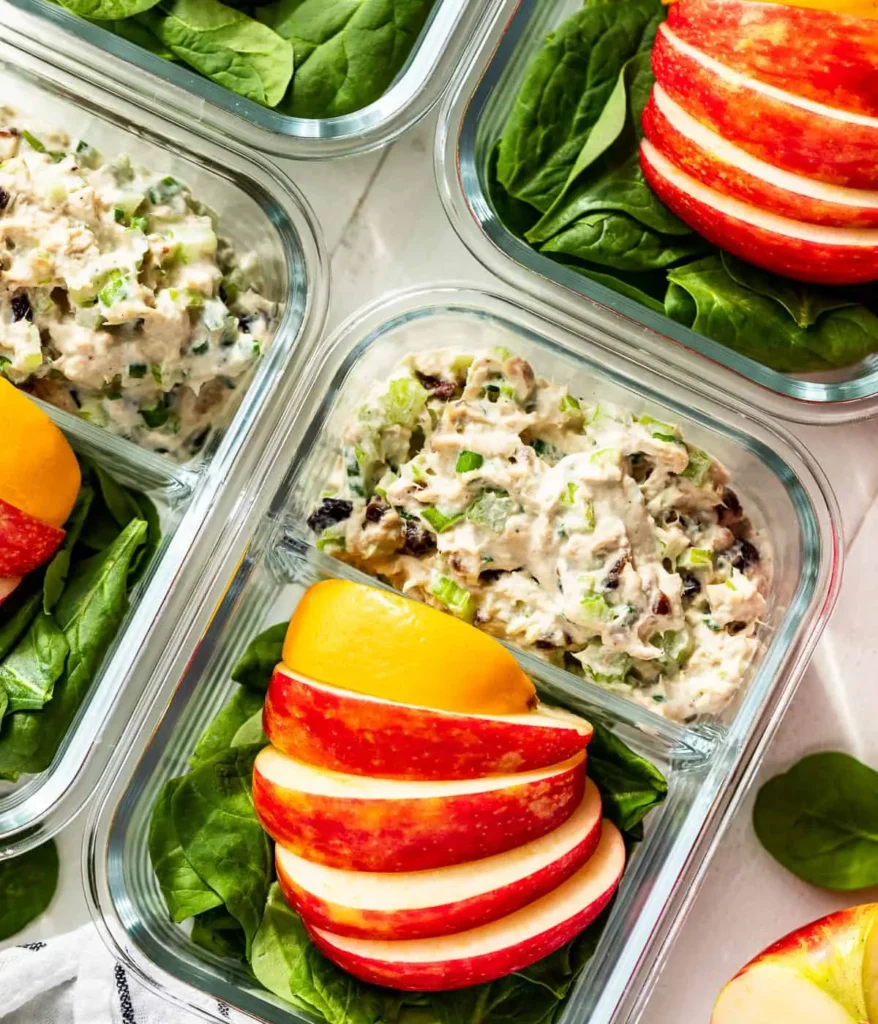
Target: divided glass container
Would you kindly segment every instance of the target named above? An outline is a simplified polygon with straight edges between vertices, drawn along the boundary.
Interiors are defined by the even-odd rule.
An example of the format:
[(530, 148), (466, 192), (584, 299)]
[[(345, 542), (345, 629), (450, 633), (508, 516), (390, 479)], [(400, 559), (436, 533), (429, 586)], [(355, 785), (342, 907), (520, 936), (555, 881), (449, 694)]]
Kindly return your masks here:
[(145, 491), (155, 500), (162, 522), (164, 541), (131, 596), (130, 609), (51, 766), (42, 773), (22, 777), (16, 784), (0, 783), (0, 858), (21, 853), (55, 834), (72, 819), (92, 793), (138, 693), (132, 692), (129, 677), (133, 665), (154, 655), (153, 622), (169, 593), (183, 586), (181, 569), (194, 538), (204, 526), (233, 465), (250, 466), (253, 458), (249, 442), (257, 424), (270, 426), (290, 400), (309, 346), (322, 328), (328, 300), (328, 273), (323, 245), (310, 210), (300, 194), (268, 165), (248, 158), (240, 149), (222, 148), (174, 126), (155, 110), (148, 111), (88, 83), (55, 62), (44, 46), (35, 51), (11, 28), (5, 28), (0, 47), (0, 96), (3, 102), (31, 114), (36, 122), (63, 129), (72, 137), (85, 138), (107, 158), (126, 152), (137, 163), (177, 176), (219, 214), (219, 234), (233, 242), (239, 252), (255, 252), (259, 258), (265, 294), (277, 302), (272, 342), (223, 432), (213, 436), (194, 460), (181, 464), (49, 405), (43, 406), (81, 454), (87, 455), (127, 485)]
[(0, 0), (3, 23), (12, 23), (33, 38), (64, 54), (76, 49), (83, 72), (114, 83), (116, 90), (134, 97), (148, 96), (179, 122), (201, 128), (274, 155), (304, 159), (320, 159), (370, 151), (388, 144), (423, 118), (438, 101), (455, 69), (466, 60), (465, 54), (502, 0), (437, 0), (407, 60), (387, 91), (377, 100), (355, 112), (331, 118), (297, 118), (245, 98), (204, 77), (184, 64), (168, 61), (49, 0)]
[(342, 427), (374, 380), (381, 379), (407, 353), (428, 348), (504, 346), (530, 360), (537, 374), (569, 384), (571, 393), (591, 401), (598, 397), (682, 427), (686, 437), (725, 462), (743, 506), (774, 545), (774, 570), (759, 655), (738, 701), (719, 716), (681, 725), (513, 648), (545, 699), (605, 723), (664, 772), (670, 784), (667, 802), (646, 818), (646, 840), (635, 849), (598, 949), (563, 1010), (563, 1022), (631, 1021), (639, 1014), (710, 858), (788, 702), (834, 604), (841, 570), (840, 521), (833, 497), (816, 463), (784, 429), (747, 412), (704, 382), (675, 380), (661, 361), (639, 350), (621, 354), (597, 332), (566, 321), (543, 305), (452, 285), (399, 293), (359, 312), (321, 345), (305, 370), (307, 384), (258, 472), (262, 489), (250, 488), (245, 516), (219, 511), (220, 530), (197, 561), (209, 565), (200, 588), (189, 588), (189, 613), (175, 623), (153, 683), (152, 696), (131, 720), (92, 806), (84, 850), (87, 889), (93, 915), (113, 951), (152, 989), (210, 1019), (224, 1019), (218, 1000), (261, 1020), (284, 1024), (305, 1020), (300, 1013), (260, 988), (248, 971), (191, 943), (184, 928), (171, 924), (147, 855), (150, 813), (164, 781), (183, 772), (197, 739), (232, 692), (231, 668), (258, 631), (288, 618), (307, 585), (322, 578), (343, 578), (383, 585), (318, 550), (305, 522), (337, 457)]
[(720, 389), (734, 392), (755, 407), (789, 420), (814, 423), (840, 423), (878, 414), (878, 355), (874, 354), (848, 368), (824, 373), (782, 374), (590, 279), (536, 251), (505, 227), (493, 206), (489, 191), (489, 173), (492, 150), (500, 138), (529, 64), (552, 31), (583, 6), (580, 0), (508, 0), (474, 53), (472, 62), (460, 70), (442, 106), (435, 155), (437, 181), (445, 209), (456, 232), (475, 257), (510, 286), (527, 292), (611, 337), (619, 350), (642, 349), (684, 370), (698, 363), (700, 375)]

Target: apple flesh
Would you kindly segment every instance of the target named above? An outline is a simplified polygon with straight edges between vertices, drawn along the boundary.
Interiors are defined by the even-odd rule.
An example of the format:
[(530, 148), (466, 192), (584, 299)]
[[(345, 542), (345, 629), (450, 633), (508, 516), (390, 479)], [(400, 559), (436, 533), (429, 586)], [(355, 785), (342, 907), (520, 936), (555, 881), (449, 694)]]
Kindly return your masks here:
[(556, 888), (579, 869), (593, 854), (601, 836), (601, 799), (595, 784), (587, 779), (584, 799), (568, 820), (548, 834), (509, 851), (475, 861), (427, 871), (382, 873), (344, 871), (307, 861), (280, 845), (276, 847), (277, 878), (288, 902), (312, 925), (342, 935), (374, 939), (415, 939), (465, 931), (514, 912)]
[(253, 776), (253, 795), (256, 813), (269, 836), (302, 857), (345, 870), (384, 872), (427, 870), (491, 856), (519, 846), (557, 828), (571, 816), (582, 800), (585, 784), (585, 752), (557, 765), (528, 773), (446, 781), (415, 781), (380, 779), (327, 771), (296, 760), (269, 746), (256, 757)]
[[(730, 68), (765, 83), (838, 109), (878, 118), (878, 24), (858, 15), (837, 13), (838, 3), (824, 0), (827, 10), (806, 9), (822, 4), (802, 2), (800, 6), (737, 0), (680, 0), (670, 8), (667, 23), (677, 37)], [(871, 18), (878, 17), (878, 6), (870, 0), (860, 0), (861, 8), (871, 7)]]
[(719, 135), (759, 159), (787, 171), (849, 188), (878, 190), (878, 118), (837, 109), (760, 82), (724, 65), (681, 39), (665, 24), (661, 25), (652, 52), (652, 64), (657, 83), (685, 111)]
[(586, 748), (593, 731), (589, 723), (565, 711), (538, 706), (533, 712), (515, 715), (487, 715), (461, 714), (399, 703), (318, 683), (295, 673), (282, 664), (276, 668), (268, 689), (263, 718), (264, 731), (273, 745), (293, 758), (338, 772), (399, 779), (459, 779), (530, 771), (563, 762)]
[(857, 1024), (876, 1019), (874, 1015), (878, 1004), (878, 904), (873, 903), (840, 911), (806, 925), (776, 942), (743, 968), (723, 989), (714, 1007), (711, 1024), (776, 1024), (781, 1021), (794, 1021), (798, 1024)]
[(846, 284), (871, 281), (878, 277), (878, 229), (840, 229), (790, 220), (756, 208), (710, 188), (683, 172), (663, 156), (647, 139), (641, 143), (641, 165), (647, 182), (670, 209), (708, 241), (760, 267), (801, 280), (829, 284)]
[(643, 113), (643, 128), (646, 136), (656, 149), (683, 171), (713, 189), (783, 217), (829, 226), (878, 228), (878, 192), (845, 188), (785, 171), (759, 159), (715, 133), (691, 116), (657, 84)]
[(304, 921), (316, 946), (334, 962), (361, 980), (406, 991), (437, 991), (455, 989), (490, 981), (520, 970), (553, 953), (593, 921), (613, 896), (625, 864), (625, 848), (621, 834), (609, 821), (603, 821), (600, 841), (592, 857), (572, 876), (548, 894), (509, 915), (472, 929), (438, 937), (406, 940), (361, 939), (337, 934)]
[(65, 534), (63, 530), (47, 524), (21, 511), (0, 498), (0, 578), (21, 577), (38, 568), (52, 557), (64, 540)]

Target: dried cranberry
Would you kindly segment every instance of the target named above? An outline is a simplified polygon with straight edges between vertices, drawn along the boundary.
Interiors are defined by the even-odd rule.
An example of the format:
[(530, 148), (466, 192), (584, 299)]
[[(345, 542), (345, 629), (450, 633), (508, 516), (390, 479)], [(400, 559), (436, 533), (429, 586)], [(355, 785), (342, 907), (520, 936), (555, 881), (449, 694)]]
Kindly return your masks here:
[(653, 607), (653, 613), (658, 616), (665, 616), (671, 613), (671, 605), (668, 597), (664, 593), (660, 592), (655, 601)]
[(406, 519), (404, 523), (405, 540), (404, 551), (409, 554), (416, 556), (422, 556), (436, 547), (435, 535), (412, 520)]
[(9, 193), (5, 189), (0, 188), (0, 211), (5, 210), (11, 198)]
[(316, 533), (321, 533), (327, 528), (349, 518), (353, 511), (353, 503), (349, 500), (326, 497), (321, 503), (311, 514), (307, 519), (308, 526)]
[(614, 590), (618, 588), (619, 582), (619, 578), (628, 560), (627, 555), (617, 560), (609, 570), (607, 576), (604, 581), (603, 586), (603, 590)]
[(538, 649), (545, 650), (549, 650), (554, 649), (555, 645), (552, 641), (548, 640), (541, 639), (537, 639), (534, 643), (534, 647)]
[(11, 307), (14, 321), (20, 321), (24, 319), (33, 322), (33, 315), (29, 299), (26, 293), (15, 295), (11, 300)]
[(495, 581), (505, 574), (505, 570), (497, 569), (483, 569), (479, 575), (479, 580), (483, 582), (491, 582)]
[(736, 494), (731, 488), (725, 487), (723, 491), (723, 504), (729, 511), (738, 516), (742, 514), (742, 508), (739, 500)]
[(442, 400), (448, 400), (455, 396), (458, 392), (460, 387), (458, 383), (453, 381), (446, 381), (440, 378), (425, 374), (417, 373), (416, 375), (422, 386), (432, 393), (432, 395)]
[(373, 523), (379, 522), (384, 516), (389, 509), (388, 505), (381, 501), (374, 499), (366, 506), (364, 514), (366, 520)]

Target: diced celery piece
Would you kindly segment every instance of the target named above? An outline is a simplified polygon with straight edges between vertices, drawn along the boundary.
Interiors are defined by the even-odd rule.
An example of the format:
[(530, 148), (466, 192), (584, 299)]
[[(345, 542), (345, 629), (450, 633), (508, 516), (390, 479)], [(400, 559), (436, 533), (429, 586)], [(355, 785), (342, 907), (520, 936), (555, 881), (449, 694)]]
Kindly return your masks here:
[(213, 256), (217, 248), (217, 237), (209, 221), (207, 219), (171, 228), (168, 233), (168, 238), (177, 248), (178, 256), (181, 261), (185, 263), (197, 260), (205, 256)]
[(27, 130), (22, 130), (20, 133), (22, 138), (26, 141), (33, 150), (40, 153), (46, 153), (47, 151), (45, 145), (35, 136)]
[(500, 345), (491, 347), (491, 353), (498, 359), (505, 362), (507, 360), (512, 357), (512, 353), (510, 349), (504, 346), (498, 346)]
[(133, 216), (131, 220), (130, 226), (132, 230), (136, 230), (145, 234), (149, 233), (149, 216)]
[(167, 202), (167, 200), (178, 194), (182, 191), (183, 187), (181, 183), (171, 176), (166, 176), (154, 185), (149, 187), (147, 191), (147, 197), (153, 205), (157, 205)]
[(565, 489), (562, 493), (560, 499), (560, 503), (573, 506), (578, 486), (574, 482), (568, 482)]
[(162, 387), (162, 368), (160, 364), (151, 364), (150, 369), (150, 373), (153, 380), (159, 387)]
[(621, 458), (621, 454), (619, 450), (614, 448), (603, 448), (592, 453), (590, 457), (590, 461), (598, 465), (618, 465)]
[(652, 432), (652, 438), (666, 443), (683, 444), (683, 443), (679, 438), (674, 435), (657, 432)]
[(117, 268), (110, 272), (99, 292), (97, 297), (102, 306), (109, 307), (127, 297), (129, 288), (129, 281), (126, 273), (122, 270)]
[(455, 615), (468, 622), (472, 622), (476, 609), (475, 601), (470, 592), (449, 577), (435, 572), (431, 579), (430, 592)]
[(508, 519), (515, 511), (516, 503), (506, 492), (492, 491), (486, 491), (470, 505), (466, 512), (466, 516), (469, 521), (477, 525), (482, 526), (496, 533), (503, 533)]
[(484, 464), (484, 459), (481, 454), (468, 450), (464, 450), (459, 453), (456, 463), (455, 469), (457, 473), (461, 473), (470, 472), (479, 469)]
[(599, 641), (589, 645), (576, 656), (582, 667), (586, 678), (599, 685), (610, 685), (623, 683), (631, 669), (632, 659), (627, 653), (607, 649)]
[(453, 513), (447, 516), (434, 506), (430, 505), (421, 510), (420, 515), (438, 534), (450, 528), (464, 518), (465, 512)]
[(679, 438), (680, 432), (678, 427), (656, 419), (648, 415), (643, 415), (637, 418), (637, 422), (652, 429), (654, 437), (657, 433), (664, 435), (672, 436), (675, 440)]
[(166, 403), (163, 398), (152, 408), (141, 410), (141, 416), (148, 427), (152, 429), (157, 429), (167, 424), (170, 414)]
[(692, 548), (690, 547), (677, 558), (677, 567), (694, 569), (709, 568), (713, 568), (713, 553), (710, 549)]
[(585, 510), (585, 518), (587, 529), (591, 531), (595, 530), (596, 520), (593, 502), (588, 501)]
[(704, 451), (694, 446), (687, 445), (689, 460), (687, 467), (679, 475), (691, 480), (697, 486), (703, 486), (713, 464), (712, 458)]
[(578, 399), (568, 393), (566, 393), (562, 398), (559, 405), (559, 410), (561, 414), (575, 421), (581, 421), (583, 417), (581, 404)]
[(424, 408), (428, 395), (427, 391), (416, 379), (409, 377), (400, 377), (390, 381), (383, 402), (388, 423), (409, 427), (413, 427)]
[(581, 599), (581, 605), (585, 611), (589, 619), (598, 622), (608, 622), (612, 617), (612, 609), (603, 596), (598, 594), (590, 593)]
[(671, 630), (660, 633), (652, 637), (650, 642), (655, 646), (661, 647), (666, 657), (680, 666), (690, 657), (694, 647), (693, 641), (689, 630), (685, 628), (680, 630)]
[(343, 527), (335, 526), (330, 526), (325, 529), (316, 542), (316, 546), (319, 551), (342, 551), (346, 550), (346, 540)]

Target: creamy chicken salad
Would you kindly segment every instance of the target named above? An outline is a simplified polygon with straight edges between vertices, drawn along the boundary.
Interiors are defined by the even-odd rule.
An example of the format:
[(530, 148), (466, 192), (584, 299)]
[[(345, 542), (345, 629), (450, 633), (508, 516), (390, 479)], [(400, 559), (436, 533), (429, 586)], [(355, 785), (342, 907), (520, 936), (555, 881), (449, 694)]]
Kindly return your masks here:
[(179, 181), (135, 165), (124, 155), (107, 163), (86, 141), (73, 141), (58, 131), (39, 131), (17, 112), (0, 106), (0, 373), (35, 395), (151, 449), (185, 460), (197, 453), (216, 424), (223, 421), (271, 336), (276, 306), (261, 295), (255, 257), (238, 255), (216, 235), (216, 216)]
[(724, 468), (707, 453), (685, 442), (678, 427), (607, 405), (587, 406), (563, 386), (537, 377), (528, 361), (501, 348), (472, 353), (444, 348), (408, 356), (385, 382), (374, 385), (346, 427), (338, 467), (308, 520), (319, 547), (404, 591), (672, 718), (684, 721), (723, 709), (743, 682), (758, 645), (758, 628), (766, 608), (771, 553), (742, 510)]

